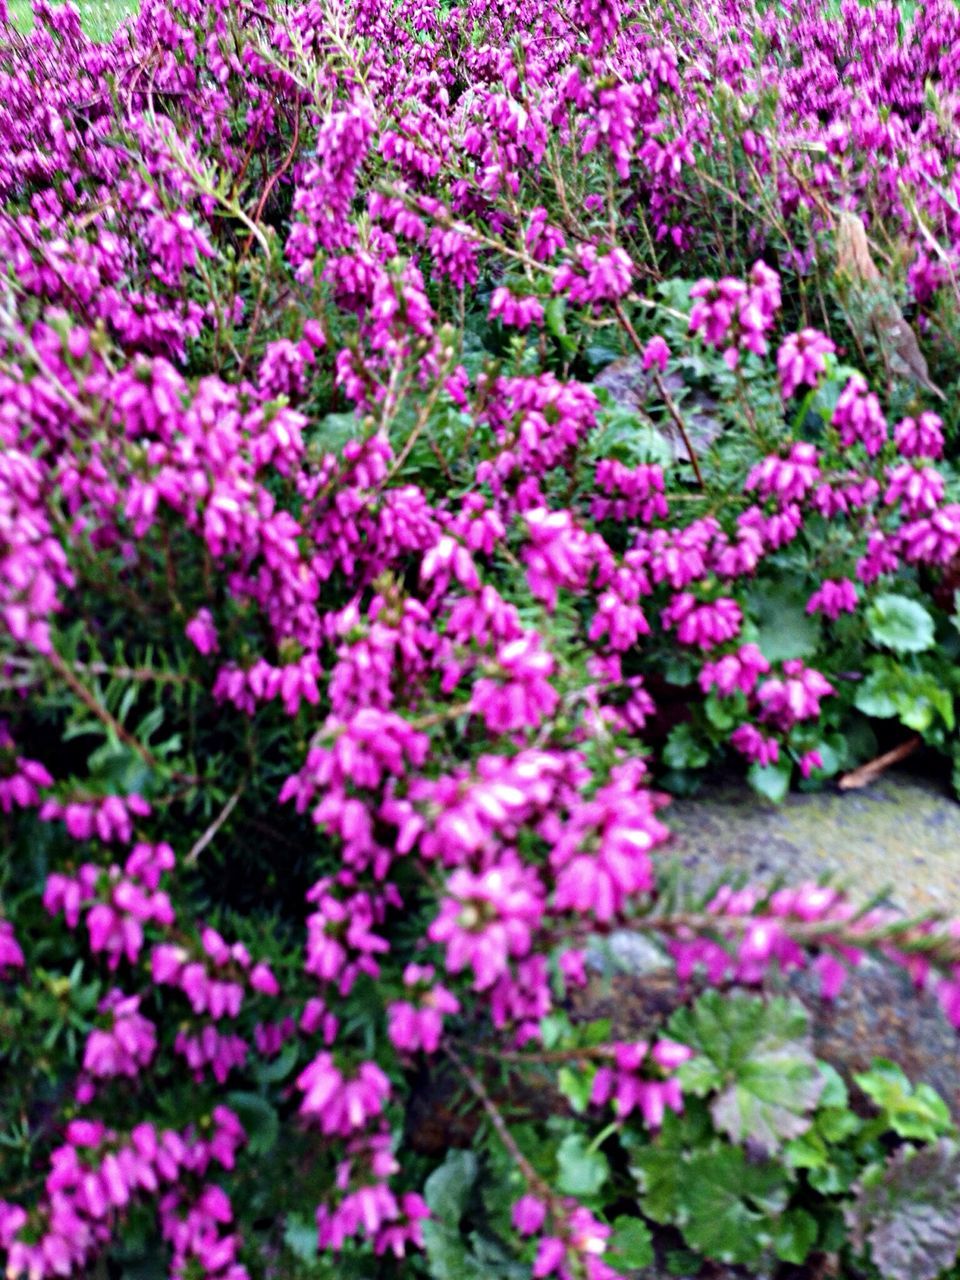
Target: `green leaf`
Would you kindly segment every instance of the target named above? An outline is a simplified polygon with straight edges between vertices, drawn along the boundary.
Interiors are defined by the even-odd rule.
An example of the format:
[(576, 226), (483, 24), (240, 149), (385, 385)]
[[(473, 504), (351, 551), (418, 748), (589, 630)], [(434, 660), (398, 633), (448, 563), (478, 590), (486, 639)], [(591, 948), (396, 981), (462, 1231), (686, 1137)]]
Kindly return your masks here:
[(316, 1223), (302, 1214), (291, 1213), (286, 1215), (283, 1238), (285, 1245), (300, 1262), (309, 1263), (316, 1259), (318, 1251), (318, 1236)]
[(765, 582), (756, 586), (748, 595), (749, 614), (755, 621), (757, 629), (756, 642), (769, 662), (811, 657), (819, 647), (820, 623), (817, 617), (806, 613), (806, 602), (810, 592), (802, 590), (799, 584), (788, 584)]
[(748, 1164), (744, 1151), (739, 1147), (725, 1146), (712, 1151), (698, 1151), (687, 1160), (679, 1184), (680, 1225), (686, 1243), (711, 1259), (729, 1263), (756, 1263), (773, 1241), (772, 1216), (777, 1216), (786, 1204), (788, 1172), (771, 1163)]
[(428, 1261), (431, 1280), (490, 1280), (488, 1269), (473, 1256), (459, 1232), (440, 1221), (429, 1219), (422, 1224), (424, 1248)]
[(580, 1198), (596, 1195), (607, 1180), (609, 1168), (606, 1158), (598, 1151), (589, 1151), (586, 1137), (581, 1134), (569, 1134), (561, 1143), (557, 1152), (558, 1175), (557, 1188), (560, 1193)]
[(926, 733), (934, 724), (935, 717), (939, 717), (951, 732), (955, 724), (952, 693), (943, 680), (929, 672), (911, 670), (888, 658), (877, 658), (871, 665), (871, 672), (858, 688), (855, 695), (855, 706), (865, 714), (881, 718), (898, 716), (902, 723), (920, 733)]
[(575, 1070), (565, 1066), (559, 1069), (557, 1081), (558, 1087), (575, 1112), (580, 1113), (584, 1112), (589, 1104), (596, 1068), (590, 1064), (583, 1068)]
[(890, 1060), (875, 1058), (869, 1071), (854, 1076), (855, 1083), (878, 1107), (887, 1126), (900, 1137), (930, 1142), (940, 1137), (952, 1135), (954, 1129), (947, 1104), (930, 1085), (922, 1083), (915, 1088), (901, 1069)]
[(296, 1065), (299, 1057), (299, 1046), (295, 1041), (284, 1046), (279, 1055), (274, 1060), (258, 1062), (254, 1069), (255, 1078), (259, 1084), (271, 1084), (278, 1083), (287, 1078)]
[(614, 1233), (609, 1242), (608, 1249), (615, 1265), (631, 1268), (644, 1268), (654, 1263), (654, 1252), (651, 1233), (646, 1224), (639, 1219), (620, 1215), (613, 1221)]
[(918, 602), (902, 595), (890, 593), (877, 596), (866, 612), (868, 631), (873, 642), (879, 646), (888, 648), (898, 653), (921, 653), (934, 645), (934, 621), (929, 612)]
[(447, 1155), (443, 1164), (433, 1171), (426, 1181), (424, 1189), (424, 1199), (434, 1215), (441, 1221), (457, 1227), (463, 1215), (471, 1189), (476, 1181), (479, 1166), (477, 1157), (471, 1150), (451, 1150)]
[(783, 1213), (776, 1224), (774, 1234), (774, 1249), (778, 1258), (783, 1261), (799, 1265), (805, 1261), (817, 1240), (818, 1230), (816, 1219), (803, 1209), (795, 1208)]
[(824, 1086), (819, 1102), (820, 1108), (847, 1108), (849, 1101), (849, 1094), (845, 1081), (835, 1067), (828, 1063), (818, 1059), (818, 1066), (824, 1081)]
[(703, 1268), (703, 1259), (696, 1253), (691, 1250), (681, 1249), (675, 1249), (667, 1252), (665, 1261), (668, 1274), (690, 1280), (701, 1273)]
[(311, 438), (325, 451), (338, 452), (348, 441), (360, 434), (361, 426), (358, 416), (352, 412), (328, 414), (317, 423)]
[(564, 318), (565, 306), (565, 299), (561, 296), (554, 296), (544, 306), (544, 317), (547, 330), (552, 336), (558, 339), (566, 336), (566, 327)]
[(700, 740), (693, 727), (688, 722), (673, 726), (663, 750), (662, 759), (668, 768), (680, 770), (701, 768), (709, 762), (710, 753)]
[(774, 804), (780, 804), (788, 794), (792, 771), (792, 765), (789, 759), (782, 757), (777, 763), (765, 766), (755, 763), (750, 766), (747, 775), (748, 782), (756, 793)]
[(564, 1040), (572, 1034), (572, 1025), (568, 1016), (561, 1010), (542, 1017), (540, 1024), (540, 1034), (544, 1048), (549, 1049), (555, 1048)]
[(641, 1192), (641, 1205), (646, 1216), (658, 1223), (667, 1224), (677, 1220), (680, 1182), (684, 1174), (684, 1160), (688, 1149), (701, 1148), (714, 1137), (706, 1107), (694, 1099), (688, 1099), (683, 1113), (679, 1116), (669, 1111), (665, 1114), (660, 1131), (652, 1141), (646, 1134), (641, 1142), (628, 1130), (621, 1136), (630, 1149), (630, 1173), (635, 1179)]
[(853, 1245), (861, 1252), (868, 1247), (871, 1259), (886, 1280), (933, 1280), (956, 1260), (960, 1243), (960, 1149), (954, 1142), (945, 1139), (919, 1150), (905, 1144), (878, 1170), (867, 1173), (858, 1187), (856, 1198), (845, 1214)]
[(735, 1142), (748, 1141), (768, 1154), (807, 1130), (825, 1082), (808, 1043), (808, 1016), (800, 1002), (777, 997), (768, 1001), (741, 993), (724, 995), (713, 990), (702, 995), (692, 1007), (677, 1011), (669, 1021), (670, 1036), (694, 1049), (696, 1056), (681, 1066), (680, 1077), (684, 1088), (700, 1096), (716, 1092), (710, 1109), (715, 1125)]
[(857, 688), (854, 699), (854, 706), (865, 715), (878, 718), (889, 718), (897, 715), (897, 702), (894, 697), (891, 685), (891, 672), (885, 668), (878, 668), (873, 670)]
[(279, 1135), (279, 1117), (269, 1102), (258, 1094), (249, 1092), (231, 1092), (226, 1099), (227, 1105), (235, 1111), (248, 1136), (247, 1151), (254, 1156), (267, 1154), (275, 1145)]

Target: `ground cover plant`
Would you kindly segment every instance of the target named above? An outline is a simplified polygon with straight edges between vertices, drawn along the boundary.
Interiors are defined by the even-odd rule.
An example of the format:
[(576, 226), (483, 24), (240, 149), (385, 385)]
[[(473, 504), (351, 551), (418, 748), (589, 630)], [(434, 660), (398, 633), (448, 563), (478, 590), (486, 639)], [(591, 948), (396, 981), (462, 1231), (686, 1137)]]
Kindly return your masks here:
[[(7, 1277), (549, 1277), (615, 1280), (653, 1262), (685, 1276), (714, 1261), (789, 1274), (931, 1280), (954, 1267), (960, 1235), (960, 1141), (945, 1103), (886, 1062), (847, 1082), (811, 1054), (805, 1010), (768, 986), (784, 970), (812, 967), (828, 1000), (868, 954), (901, 969), (960, 1026), (960, 925), (947, 919), (903, 920), (832, 885), (718, 884), (699, 896), (661, 869), (673, 794), (718, 765), (741, 767), (767, 802), (834, 778), (913, 736), (955, 763), (960, 525), (957, 466), (960, 12), (952, 3), (649, 6), (626, 0), (419, 3), (148, 0), (105, 44), (90, 41), (74, 9), (37, 5), (29, 35), (0, 18), (0, 1227)], [(685, 984), (684, 1004), (640, 1041), (571, 1011), (605, 935), (624, 926), (647, 934)]]

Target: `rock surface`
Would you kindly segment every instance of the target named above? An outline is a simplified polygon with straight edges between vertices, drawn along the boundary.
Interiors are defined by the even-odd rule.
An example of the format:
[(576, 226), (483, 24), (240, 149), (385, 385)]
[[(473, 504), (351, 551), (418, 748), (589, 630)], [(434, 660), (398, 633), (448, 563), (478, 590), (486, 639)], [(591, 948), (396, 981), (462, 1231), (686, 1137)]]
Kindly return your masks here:
[[(887, 891), (885, 901), (911, 914), (934, 909), (960, 913), (960, 805), (933, 780), (903, 774), (887, 776), (864, 791), (791, 796), (780, 809), (764, 805), (741, 784), (727, 783), (704, 792), (700, 797), (675, 802), (665, 813), (674, 838), (659, 857), (679, 860), (694, 886), (707, 889), (723, 874), (791, 881), (837, 875), (861, 898)], [(816, 1053), (847, 1074), (865, 1069), (876, 1056), (896, 1059), (915, 1082), (927, 1081), (941, 1093), (960, 1121), (960, 1039), (947, 1023), (932, 997), (916, 995), (901, 972), (871, 961), (852, 974), (840, 998), (832, 1004), (820, 1000), (813, 979), (795, 974), (782, 985), (802, 1000), (811, 1014)], [(607, 959), (580, 1007), (589, 1006), (592, 1016), (611, 1016), (615, 1031), (637, 1036), (657, 1022), (682, 998), (660, 952), (642, 936), (620, 933), (609, 940)]]
[(705, 884), (724, 870), (740, 871), (752, 878), (781, 876), (794, 880), (836, 874), (862, 897), (890, 889), (889, 902), (913, 914), (929, 910), (960, 911), (960, 806), (938, 782), (907, 774), (889, 774), (861, 791), (791, 795), (779, 809), (756, 800), (743, 784), (729, 783), (709, 790), (694, 799), (675, 801), (664, 813), (674, 837), (667, 854), (677, 858)]
[[(707, 889), (725, 872), (750, 878), (797, 880), (835, 875), (860, 897), (883, 893), (888, 903), (910, 913), (938, 910), (960, 913), (960, 805), (934, 780), (903, 774), (888, 775), (864, 791), (791, 796), (780, 809), (762, 804), (741, 784), (727, 783), (671, 805), (664, 816), (675, 836), (660, 857), (679, 860), (695, 887)], [(866, 1068), (875, 1056), (896, 1059), (914, 1082), (926, 1081), (939, 1091), (960, 1122), (960, 1038), (948, 1025), (933, 998), (916, 995), (902, 973), (872, 961), (852, 975), (839, 999), (830, 1005), (819, 998), (815, 981), (804, 974), (790, 976), (781, 986), (801, 999), (810, 1012), (815, 1053), (847, 1075)], [(596, 965), (598, 972), (576, 1003), (576, 1013), (612, 1019), (614, 1036), (639, 1037), (664, 1020), (683, 997), (660, 952), (645, 936), (623, 932), (612, 936)], [(741, 1268), (706, 1264), (697, 1280), (768, 1280), (767, 1276)], [(637, 1280), (669, 1280), (666, 1272), (656, 1267), (637, 1274)]]

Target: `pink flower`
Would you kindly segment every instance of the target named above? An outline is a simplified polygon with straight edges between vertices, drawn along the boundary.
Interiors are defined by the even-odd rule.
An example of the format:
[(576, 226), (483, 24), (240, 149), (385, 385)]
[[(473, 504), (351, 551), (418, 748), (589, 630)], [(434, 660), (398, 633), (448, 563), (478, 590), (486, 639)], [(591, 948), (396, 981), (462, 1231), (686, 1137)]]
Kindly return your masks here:
[(470, 706), (472, 711), (481, 716), (488, 728), (495, 733), (507, 733), (538, 725), (553, 712), (560, 698), (548, 680), (555, 667), (554, 657), (543, 646), (541, 638), (535, 632), (527, 632), (521, 637), (500, 646), (496, 653), (497, 674), (499, 678), (483, 677), (474, 684)]
[(407, 1001), (392, 1002), (388, 1007), (388, 1035), (395, 1047), (402, 1052), (413, 1053), (422, 1050), (427, 1053), (435, 1053), (439, 1047), (443, 1029), (443, 1015), (459, 1013), (460, 1003), (446, 988), (438, 984), (433, 985), (434, 970), (432, 966), (408, 965), (404, 973), (404, 985), (417, 989), (418, 1004)]
[(677, 594), (661, 615), (664, 627), (677, 627), (677, 637), (680, 643), (707, 650), (731, 640), (739, 633), (742, 621), (742, 612), (736, 602), (730, 598), (723, 597), (706, 604), (698, 604), (691, 592)]
[(12, 926), (6, 921), (0, 919), (0, 978), (7, 976), (5, 970), (23, 967), (24, 963), (24, 955), (16, 939)]
[(781, 459), (775, 455), (768, 456), (750, 470), (744, 487), (747, 492), (758, 489), (762, 497), (773, 497), (783, 504), (802, 501), (820, 478), (817, 449), (811, 444), (798, 442), (793, 444), (786, 459)]
[(835, 353), (837, 347), (828, 336), (814, 329), (806, 328), (798, 333), (788, 336), (781, 345), (777, 355), (777, 365), (784, 400), (789, 399), (800, 386), (815, 387), (826, 368), (826, 356)]
[(470, 966), (475, 974), (474, 989), (480, 991), (490, 987), (507, 970), (510, 959), (528, 955), (532, 942), (533, 931), (540, 921), (544, 910), (543, 889), (535, 870), (522, 866), (517, 859), (505, 858), (500, 864), (483, 873), (475, 874), (462, 869), (454, 872), (447, 884), (447, 895), (441, 902), (440, 913), (428, 929), (429, 940), (446, 944), (446, 964), (450, 972), (457, 973)]
[(926, 410), (916, 419), (909, 417), (904, 419), (895, 426), (894, 438), (897, 449), (901, 456), (908, 458), (925, 457), (936, 459), (942, 455), (944, 444), (942, 421), (938, 415)]
[(805, 609), (808, 614), (820, 612), (832, 620), (836, 619), (841, 612), (855, 613), (858, 601), (855, 584), (849, 578), (835, 581), (827, 580), (812, 594)]
[(887, 439), (888, 428), (876, 395), (868, 391), (867, 384), (860, 374), (855, 374), (849, 380), (840, 395), (831, 421), (839, 432), (841, 444), (848, 447), (858, 442), (862, 443), (869, 456), (876, 456)]
[(532, 325), (541, 326), (544, 318), (543, 305), (537, 297), (519, 297), (502, 285), (494, 289), (488, 318), (491, 320), (499, 318), (504, 325), (525, 329)]
[(297, 1086), (305, 1095), (300, 1107), (301, 1114), (309, 1117), (318, 1116), (321, 1130), (326, 1135), (346, 1136), (366, 1127), (371, 1120), (381, 1114), (383, 1106), (390, 1094), (390, 1086), (386, 1076), (374, 1062), (362, 1062), (354, 1077), (346, 1078), (336, 1066), (331, 1054), (323, 1052), (314, 1059), (297, 1078)]
[(512, 1214), (513, 1227), (522, 1235), (532, 1235), (539, 1232), (546, 1218), (546, 1206), (542, 1200), (532, 1195), (528, 1194), (520, 1198), (513, 1207)]
[(779, 759), (779, 745), (776, 739), (765, 737), (754, 725), (744, 724), (737, 727), (730, 736), (730, 741), (734, 748), (752, 762), (765, 766), (777, 763)]
[(216, 627), (209, 609), (203, 608), (186, 624), (185, 633), (200, 653), (205, 656), (218, 651), (219, 646)]
[(793, 659), (783, 663), (783, 678), (772, 677), (765, 681), (758, 690), (757, 697), (763, 709), (762, 714), (764, 719), (776, 722), (782, 729), (787, 730), (800, 720), (816, 718), (820, 713), (820, 700), (837, 692), (821, 673), (811, 668), (806, 668), (800, 660)]
[(665, 373), (670, 355), (670, 350), (664, 338), (656, 334), (646, 345), (643, 353), (642, 364), (645, 371), (655, 368)]
[(112, 1024), (107, 1030), (94, 1029), (88, 1037), (84, 1051), (83, 1070), (96, 1077), (108, 1077), (122, 1075), (134, 1077), (152, 1061), (156, 1048), (156, 1030), (153, 1023), (139, 1013), (140, 997), (124, 995), (115, 989), (100, 1002), (99, 1010), (110, 1017)]
[(702, 690), (706, 693), (715, 688), (720, 697), (728, 697), (738, 691), (747, 694), (752, 692), (760, 675), (770, 672), (770, 664), (755, 644), (742, 645), (734, 654), (727, 654), (714, 661), (703, 663), (698, 679)]
[(945, 495), (945, 483), (942, 474), (932, 467), (920, 469), (907, 462), (890, 468), (887, 473), (888, 487), (884, 495), (884, 502), (890, 506), (899, 503), (905, 516), (911, 518), (931, 513), (938, 509)]

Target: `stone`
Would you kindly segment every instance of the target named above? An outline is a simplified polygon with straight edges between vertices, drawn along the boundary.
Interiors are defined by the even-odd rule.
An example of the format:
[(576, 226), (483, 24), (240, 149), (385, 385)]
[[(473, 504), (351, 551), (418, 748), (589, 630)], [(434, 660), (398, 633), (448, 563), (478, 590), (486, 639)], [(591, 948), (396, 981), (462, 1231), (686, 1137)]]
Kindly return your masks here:
[[(860, 899), (880, 893), (886, 903), (913, 915), (932, 909), (960, 913), (960, 806), (932, 779), (902, 773), (887, 775), (871, 787), (858, 792), (794, 795), (780, 809), (763, 804), (741, 783), (728, 782), (706, 790), (700, 797), (674, 802), (664, 813), (673, 838), (658, 857), (679, 862), (692, 886), (706, 892), (721, 876), (793, 882), (830, 875), (848, 884)], [(847, 1077), (868, 1067), (875, 1056), (897, 1060), (914, 1083), (927, 1082), (939, 1091), (960, 1123), (960, 1038), (947, 1022), (932, 995), (916, 993), (902, 971), (872, 960), (852, 972), (842, 993), (834, 1003), (821, 1000), (815, 979), (804, 973), (774, 980), (780, 989), (801, 999), (811, 1016), (815, 1052)], [(594, 971), (588, 987), (573, 1000), (574, 1016), (611, 1018), (614, 1037), (641, 1038), (659, 1024), (690, 994), (679, 989), (663, 954), (647, 937), (618, 930), (589, 954)]]

